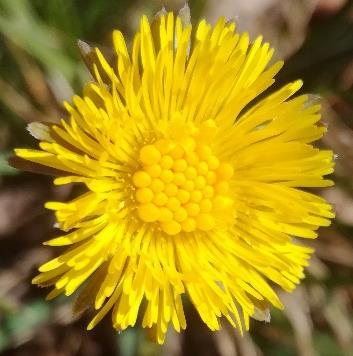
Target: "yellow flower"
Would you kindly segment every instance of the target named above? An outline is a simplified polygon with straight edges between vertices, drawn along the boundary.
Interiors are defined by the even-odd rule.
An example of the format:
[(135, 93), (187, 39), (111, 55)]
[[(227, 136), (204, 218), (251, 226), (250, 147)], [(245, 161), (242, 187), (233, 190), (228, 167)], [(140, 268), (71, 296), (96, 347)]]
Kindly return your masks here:
[(291, 98), (302, 86), (302, 81), (296, 81), (259, 99), (259, 95), (269, 88), (283, 63), (279, 62), (269, 66), (273, 51), (259, 36), (252, 44), (247, 33), (235, 33), (235, 25), (220, 18), (214, 27), (202, 20), (194, 31), (171, 13), (164, 13), (151, 26), (144, 15), (129, 52), (121, 32), (112, 33), (117, 62), (109, 64), (98, 49), (89, 53), (95, 81), (86, 85), (84, 97), (73, 97), (73, 106), (65, 104), (70, 117), (52, 125), (34, 123), (28, 128), (40, 141), (40, 150), (16, 149), (18, 157), (52, 169), (60, 175), (54, 184), (83, 183), (87, 191), (69, 203), (49, 202), (46, 207), (55, 211), (58, 227), (65, 233), (45, 243), (51, 246), (70, 246), (66, 252), (41, 266), (33, 283), (53, 287), (49, 299), (62, 293), (68, 296), (81, 287), (75, 307), (77, 312), (93, 305), (98, 312), (87, 328), (92, 328), (110, 311), (114, 328), (121, 330), (134, 325), (140, 314), (143, 327), (152, 328), (157, 342), (162, 343), (170, 323), (178, 331), (186, 328), (182, 297), (187, 295), (210, 330), (219, 330), (222, 316), (240, 330), (249, 329), (249, 317), (266, 319), (269, 306), (283, 307), (274, 290), (276, 284), (290, 293), (302, 277), (312, 249), (299, 244), (296, 237), (314, 239), (319, 226), (327, 226), (334, 215), (324, 199), (299, 188), (330, 186), (332, 182), (322, 177), (333, 172), (332, 152), (312, 147), (311, 143), (321, 137), (326, 129), (320, 123), (320, 105), (310, 103), (306, 95)]

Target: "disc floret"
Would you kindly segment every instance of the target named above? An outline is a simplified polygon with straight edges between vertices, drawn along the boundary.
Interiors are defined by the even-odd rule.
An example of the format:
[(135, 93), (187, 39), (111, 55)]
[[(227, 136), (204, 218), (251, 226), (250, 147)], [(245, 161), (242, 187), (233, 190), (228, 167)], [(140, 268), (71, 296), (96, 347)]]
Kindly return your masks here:
[(186, 139), (186, 144), (170, 139), (161, 138), (151, 143), (143, 145), (139, 152), (139, 159), (140, 165), (132, 177), (137, 217), (145, 223), (150, 223), (168, 235), (175, 235), (181, 232), (209, 231), (217, 227), (223, 216), (231, 210), (233, 202), (229, 194), (229, 189), (233, 172), (232, 164), (225, 162), (221, 162), (215, 154), (210, 144), (196, 142), (195, 138), (189, 135)]

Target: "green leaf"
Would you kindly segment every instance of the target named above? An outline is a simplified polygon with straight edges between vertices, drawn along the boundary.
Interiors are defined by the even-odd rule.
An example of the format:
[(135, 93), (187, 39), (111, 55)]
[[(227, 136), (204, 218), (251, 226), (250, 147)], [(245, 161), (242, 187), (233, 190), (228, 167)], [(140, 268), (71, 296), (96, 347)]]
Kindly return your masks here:
[(130, 328), (126, 330), (119, 334), (119, 341), (120, 351), (122, 356), (132, 356), (136, 355), (137, 347), (137, 337), (138, 339), (137, 330), (135, 329)]
[(14, 175), (19, 173), (19, 171), (8, 164), (8, 160), (12, 153), (10, 152), (0, 152), (0, 176)]
[(0, 329), (0, 352), (5, 349), (5, 348), (9, 346), (10, 342), (10, 339), (7, 334), (2, 331), (2, 329)]
[(13, 314), (9, 314), (5, 316), (5, 325), (9, 335), (14, 336), (18, 336), (29, 331), (33, 328), (45, 322), (49, 319), (50, 313), (50, 305), (43, 300), (37, 300), (25, 306), (17, 312)]
[(66, 78), (72, 79), (75, 74), (76, 69), (76, 65), (74, 61), (65, 55), (64, 46), (58, 33), (51, 28), (38, 17), (31, 6), (29, 0), (0, 1), (0, 31), (10, 40), (25, 50), (42, 63), (50, 73), (55, 67), (55, 71), (62, 73)]

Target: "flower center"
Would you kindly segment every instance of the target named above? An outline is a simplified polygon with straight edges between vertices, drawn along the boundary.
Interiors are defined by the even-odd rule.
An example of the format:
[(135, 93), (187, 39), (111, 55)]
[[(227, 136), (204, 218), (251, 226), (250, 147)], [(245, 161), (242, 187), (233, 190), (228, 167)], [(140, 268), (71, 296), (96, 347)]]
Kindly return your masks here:
[(151, 144), (146, 145), (141, 148), (139, 154), (141, 165), (140, 169), (133, 174), (132, 181), (135, 188), (134, 194), (137, 207), (137, 215), (143, 222), (154, 223), (164, 232), (169, 235), (175, 235), (182, 231), (191, 232), (198, 230), (209, 231), (216, 227), (218, 214), (227, 210), (232, 206), (232, 200), (229, 196), (229, 181), (233, 174), (233, 167), (228, 163), (223, 163), (214, 155), (210, 146), (206, 144), (197, 144), (193, 138), (189, 138), (186, 144), (182, 144), (166, 139), (161, 139)]

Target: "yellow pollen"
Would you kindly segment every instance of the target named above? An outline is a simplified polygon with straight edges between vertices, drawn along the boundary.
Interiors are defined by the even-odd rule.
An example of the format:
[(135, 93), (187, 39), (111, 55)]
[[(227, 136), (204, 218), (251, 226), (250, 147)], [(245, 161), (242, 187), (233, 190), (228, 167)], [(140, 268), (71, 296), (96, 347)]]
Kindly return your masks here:
[(174, 184), (172, 183), (170, 183), (166, 185), (165, 189), (165, 193), (169, 196), (173, 196), (177, 195), (178, 191), (178, 187)]
[(225, 181), (224, 181), (217, 183), (215, 186), (216, 193), (222, 195), (227, 194), (229, 189), (229, 183)]
[(185, 220), (188, 216), (188, 214), (185, 208), (181, 207), (175, 211), (174, 216), (175, 220), (179, 222), (181, 222)]
[(196, 223), (194, 219), (192, 218), (187, 218), (186, 220), (182, 222), (181, 227), (182, 225), (182, 230), (186, 232), (191, 232), (195, 230), (196, 228)]
[(178, 172), (182, 172), (185, 171), (188, 165), (186, 161), (183, 159), (178, 159), (174, 161), (173, 167), (174, 171)]
[(194, 151), (196, 147), (196, 143), (195, 140), (190, 137), (186, 139), (183, 142), (183, 147), (185, 147), (185, 150), (188, 151)]
[(174, 175), (172, 171), (168, 169), (162, 171), (160, 176), (161, 180), (165, 183), (169, 183), (173, 181)]
[(152, 191), (156, 193), (159, 192), (163, 191), (165, 185), (161, 179), (160, 179), (157, 178), (152, 180), (150, 187), (152, 190)]
[(182, 204), (184, 204), (189, 201), (190, 197), (190, 193), (188, 191), (181, 189), (180, 189), (177, 194), (177, 197)]
[(147, 222), (154, 222), (158, 220), (160, 216), (160, 211), (158, 207), (151, 203), (146, 203), (148, 204), (143, 204), (138, 207), (138, 215), (142, 221)]
[(180, 146), (182, 145), (176, 145), (170, 152), (171, 157), (176, 160), (177, 159), (178, 159), (182, 158), (184, 154), (184, 149)]
[(197, 172), (195, 168), (193, 167), (188, 167), (185, 172), (185, 176), (189, 179), (193, 179), (192, 180), (196, 178), (197, 176)]
[(160, 208), (160, 212), (159, 221), (163, 222), (172, 221), (173, 219), (173, 213), (168, 209), (169, 208), (164, 207)]
[(139, 171), (134, 174), (132, 179), (135, 186), (139, 188), (144, 187), (146, 187), (150, 185), (152, 180), (150, 175), (144, 171)]
[(211, 214), (201, 213), (196, 218), (196, 224), (199, 229), (203, 231), (208, 231), (214, 228), (215, 224), (215, 221)]
[(219, 178), (226, 180), (230, 179), (233, 175), (233, 172), (234, 174), (233, 168), (230, 164), (226, 163), (222, 163), (217, 170), (217, 174)]
[(198, 155), (194, 152), (192, 152), (188, 154), (186, 158), (187, 163), (190, 165), (196, 166), (198, 164), (199, 160)]
[(166, 205), (170, 210), (175, 211), (179, 209), (177, 208), (179, 208), (181, 204), (179, 200), (175, 197), (170, 197), (172, 198), (169, 198), (167, 203)]
[(168, 201), (168, 196), (163, 192), (159, 192), (155, 194), (153, 199), (153, 203), (157, 205), (157, 206), (161, 206), (165, 205)]
[(214, 189), (211, 185), (207, 185), (203, 191), (203, 194), (205, 198), (209, 198), (213, 197), (214, 193)]
[(172, 147), (172, 142), (170, 140), (164, 139), (158, 139), (154, 144), (154, 146), (158, 149), (161, 154), (165, 154), (169, 152)]
[(191, 192), (191, 201), (199, 203), (203, 197), (202, 192), (198, 190), (195, 190)]
[(162, 171), (162, 169), (160, 165), (159, 164), (155, 164), (150, 166), (149, 166), (145, 168), (145, 170), (150, 176), (154, 178), (159, 177)]
[(232, 204), (232, 200), (229, 198), (225, 196), (216, 196), (213, 202), (214, 206), (215, 209), (220, 210), (227, 209)]
[(153, 193), (151, 189), (147, 188), (141, 188), (136, 191), (136, 200), (141, 203), (147, 203), (152, 201), (153, 197)]
[(186, 180), (185, 175), (183, 173), (179, 172), (178, 172), (174, 174), (174, 178), (173, 182), (178, 186), (181, 186)]
[(211, 148), (209, 146), (205, 145), (201, 145), (197, 148), (197, 152), (200, 159), (205, 160), (211, 156), (212, 154)]
[(172, 157), (168, 155), (165, 155), (161, 158), (160, 165), (162, 168), (167, 170), (171, 168), (172, 167), (174, 162)]
[(204, 213), (207, 213), (211, 211), (212, 209), (212, 201), (209, 199), (203, 199), (200, 203), (200, 211)]
[(198, 215), (199, 211), (200, 213), (200, 208), (198, 204), (194, 203), (187, 203), (185, 206), (185, 207), (187, 211), (189, 216), (194, 216)]
[(207, 158), (207, 163), (209, 167), (209, 168), (213, 170), (218, 168), (219, 166), (219, 161), (217, 157), (215, 156), (211, 156)]
[(182, 185), (182, 189), (183, 188), (188, 191), (193, 191), (195, 186), (195, 184), (192, 180), (188, 180)]
[(181, 226), (177, 221), (171, 220), (172, 221), (163, 222), (161, 223), (161, 227), (163, 231), (169, 235), (174, 235), (178, 234), (181, 230)]
[(195, 180), (195, 187), (198, 189), (203, 189), (206, 185), (206, 181), (205, 177), (201, 176), (198, 176)]
[(143, 147), (142, 148), (140, 152), (140, 159), (143, 164), (148, 165), (152, 165), (159, 162), (161, 158), (161, 154), (157, 148), (153, 145), (147, 145)]
[(207, 183), (211, 185), (214, 184), (217, 178), (215, 172), (213, 171), (211, 171), (207, 173), (206, 179)]
[(230, 181), (234, 173), (233, 166), (227, 162), (220, 162), (213, 152), (210, 146), (206, 144), (199, 144), (191, 137), (178, 142), (167, 139), (160, 139), (153, 143), (144, 146), (140, 149), (139, 156), (140, 166), (132, 177), (135, 204), (138, 218), (145, 223), (149, 223), (167, 235), (175, 235), (181, 233), (190, 233), (198, 230), (206, 232), (216, 229), (218, 224), (232, 216), (233, 201), (230, 195)]
[(200, 175), (206, 175), (208, 171), (208, 166), (206, 162), (202, 161), (198, 164), (197, 170)]

